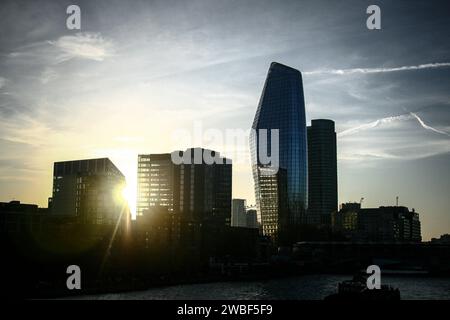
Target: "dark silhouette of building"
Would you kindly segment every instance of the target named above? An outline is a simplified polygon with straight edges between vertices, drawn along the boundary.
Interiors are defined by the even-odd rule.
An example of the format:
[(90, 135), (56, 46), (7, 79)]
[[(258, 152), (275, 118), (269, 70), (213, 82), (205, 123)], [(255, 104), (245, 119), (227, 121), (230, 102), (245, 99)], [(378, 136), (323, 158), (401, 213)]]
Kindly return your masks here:
[(336, 139), (335, 126), (333, 120), (321, 119), (311, 120), (311, 126), (307, 127), (308, 147), (308, 206), (307, 223), (318, 225), (330, 225), (331, 214), (337, 211), (338, 196), (337, 175), (337, 162)]
[(129, 214), (128, 207), (123, 197), (122, 192), (125, 185), (125, 177), (108, 158), (101, 158), (99, 159), (79, 160), (59, 162), (54, 162), (53, 185), (53, 193), (51, 203), (51, 211), (53, 215), (61, 215), (76, 216), (80, 223), (93, 224), (116, 224), (119, 218), (128, 218)]
[(242, 199), (232, 199), (232, 207), (231, 226), (236, 227), (246, 227), (247, 225), (246, 212), (246, 200)]
[[(180, 165), (180, 200), (179, 204), (183, 219), (197, 222), (208, 223), (220, 226), (231, 226), (231, 220), (232, 175), (232, 164), (230, 159), (221, 157), (219, 152), (214, 151), (201, 148), (192, 148), (187, 150), (183, 153), (181, 151), (177, 153), (185, 159), (184, 163)], [(217, 159), (217, 163), (207, 164), (201, 154), (208, 155), (208, 154)], [(199, 164), (196, 159), (201, 159)]]
[(257, 229), (259, 228), (257, 218), (257, 211), (254, 209), (248, 209), (246, 213), (246, 227), (248, 228)]
[(431, 239), (431, 243), (436, 244), (441, 244), (450, 245), (450, 234), (444, 234), (437, 238), (433, 238)]
[[(270, 67), (252, 126), (253, 132), (250, 140), (252, 160), (252, 168), (255, 186), (255, 193), (259, 219), (262, 225), (263, 234), (269, 236), (279, 244), (290, 244), (297, 240), (299, 236), (297, 227), (303, 222), (308, 204), (307, 167), (307, 145), (304, 98), (301, 73), (297, 70), (279, 63), (273, 62)], [(279, 129), (279, 169), (274, 171), (273, 167), (268, 167), (261, 158), (261, 148), (260, 129), (268, 129), (270, 135), (269, 129)], [(271, 145), (271, 135), (267, 139), (267, 146), (268, 154), (272, 155), (272, 150), (276, 151), (276, 146)]]
[(169, 244), (173, 244), (174, 238), (174, 234), (178, 234), (173, 231), (174, 225), (174, 216), (169, 212), (170, 208), (167, 206), (161, 206), (157, 205), (149, 209), (144, 211), (145, 213), (137, 216), (135, 221), (132, 224), (132, 234), (136, 241), (142, 246), (149, 248), (150, 246), (163, 247), (168, 247)]
[(12, 214), (35, 214), (39, 213), (40, 209), (46, 209), (44, 208), (39, 208), (38, 205), (34, 204), (24, 204), (17, 200), (13, 200), (9, 202), (0, 202), (0, 210), (4, 215), (5, 213)]
[[(172, 240), (176, 243), (183, 237), (196, 239), (201, 225), (210, 224), (222, 227), (231, 225), (231, 198), (232, 176), (232, 165), (229, 159), (222, 158), (218, 152), (199, 148), (192, 148), (185, 151), (174, 151), (178, 156), (183, 159), (183, 163), (173, 163), (171, 154), (157, 154), (139, 155), (138, 162), (138, 198), (137, 202), (138, 222), (141, 216), (152, 215), (155, 210), (160, 214), (166, 214), (168, 217), (164, 221), (170, 220), (170, 229)], [(218, 163), (207, 164), (203, 159), (204, 151), (218, 159)], [(194, 161), (195, 154), (200, 155), (200, 163)], [(167, 208), (161, 213), (161, 207)]]
[(48, 214), (48, 208), (40, 208), (35, 204), (25, 204), (15, 200), (8, 202), (0, 202), (0, 232), (11, 233), (36, 232), (40, 231), (42, 226), (43, 220)]
[(332, 219), (333, 223), (333, 229), (337, 231), (341, 231), (349, 238), (356, 241), (368, 241), (391, 242), (395, 241), (402, 242), (421, 242), (421, 226), (418, 213), (413, 208), (411, 212), (407, 207), (399, 206), (382, 206), (378, 208), (361, 208), (359, 203), (350, 203), (348, 204), (343, 204), (340, 211), (334, 214)]
[(343, 203), (339, 211), (331, 213), (331, 224), (333, 229), (337, 231), (343, 232), (347, 234), (350, 234), (358, 229), (358, 213), (361, 208), (361, 203)]

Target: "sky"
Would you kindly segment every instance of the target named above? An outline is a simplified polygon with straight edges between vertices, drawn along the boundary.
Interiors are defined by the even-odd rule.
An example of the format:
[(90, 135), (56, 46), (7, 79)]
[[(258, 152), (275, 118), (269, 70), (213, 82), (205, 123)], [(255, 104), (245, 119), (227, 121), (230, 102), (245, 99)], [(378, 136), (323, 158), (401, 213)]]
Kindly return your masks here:
[[(20, 200), (45, 206), (51, 193), (53, 162), (98, 157), (109, 157), (126, 176), (130, 198), (136, 191), (137, 155), (143, 153), (162, 153), (199, 145), (214, 149), (231, 158), (239, 154), (248, 154), (248, 144), (244, 142), (234, 144), (223, 141), (180, 139), (176, 132), (193, 133), (198, 126), (226, 131), (250, 129), (270, 62), (276, 61), (299, 69), (303, 75), (307, 122), (318, 117), (335, 120), (338, 137), (338, 168), (339, 202), (358, 201), (364, 196), (363, 207), (393, 206), (398, 195), (400, 204), (419, 211), (424, 240), (450, 232), (450, 30), (449, 5), (442, 1), (231, 1), (200, 0), (178, 1), (5, 1), (0, 7), (0, 201)], [(238, 162), (233, 164), (233, 197), (247, 199), (249, 204), (254, 203), (253, 182), (249, 163)], [(76, 3), (81, 9), (81, 30), (69, 30), (66, 26), (66, 7)], [(381, 30), (368, 30), (366, 8), (375, 3), (381, 8)]]

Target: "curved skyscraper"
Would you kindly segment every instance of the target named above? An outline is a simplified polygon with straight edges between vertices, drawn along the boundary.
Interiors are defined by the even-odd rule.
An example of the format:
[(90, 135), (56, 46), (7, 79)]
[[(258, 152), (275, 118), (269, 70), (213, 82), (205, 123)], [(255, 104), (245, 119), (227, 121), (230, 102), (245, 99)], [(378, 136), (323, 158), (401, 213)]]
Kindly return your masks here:
[[(252, 126), (253, 131), (250, 140), (252, 160), (252, 168), (255, 186), (255, 193), (259, 216), (264, 234), (270, 236), (280, 244), (291, 243), (298, 239), (298, 225), (303, 222), (308, 204), (307, 151), (307, 143), (304, 99), (301, 73), (297, 70), (279, 63), (273, 62), (270, 67)], [(262, 149), (266, 141), (269, 155), (273, 156), (278, 149), (278, 170), (274, 170), (262, 162)], [(270, 135), (270, 131), (274, 135), (273, 129), (278, 129), (279, 140), (277, 149)], [(261, 139), (261, 129), (267, 129), (268, 139)]]

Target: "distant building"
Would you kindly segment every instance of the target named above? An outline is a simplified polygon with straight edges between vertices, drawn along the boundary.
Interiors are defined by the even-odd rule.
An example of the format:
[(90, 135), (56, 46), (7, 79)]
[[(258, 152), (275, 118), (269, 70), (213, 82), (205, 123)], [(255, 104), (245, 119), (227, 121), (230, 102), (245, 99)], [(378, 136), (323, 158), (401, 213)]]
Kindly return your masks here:
[(251, 228), (258, 229), (259, 227), (257, 217), (257, 210), (253, 209), (249, 209), (246, 213), (246, 226), (247, 228)]
[(307, 223), (318, 225), (330, 225), (331, 214), (337, 211), (338, 196), (337, 173), (337, 158), (335, 125), (332, 120), (323, 119), (311, 120), (311, 126), (307, 126), (308, 148), (308, 204)]
[(128, 219), (129, 215), (128, 207), (122, 195), (122, 191), (125, 185), (125, 177), (108, 158), (101, 158), (99, 159), (79, 160), (59, 162), (54, 162), (53, 183), (53, 192), (50, 203), (52, 215), (59, 215), (76, 216), (80, 223), (95, 224), (116, 224), (119, 218)]
[(0, 202), (0, 212), (3, 214), (7, 213), (12, 214), (37, 214), (39, 209), (37, 204), (28, 204), (20, 203), (22, 202), (15, 200), (13, 200), (9, 202)]
[[(270, 66), (252, 126), (255, 131), (256, 135), (252, 134), (250, 139), (253, 179), (254, 177), (256, 203), (264, 236), (270, 236), (272, 240), (281, 245), (289, 245), (300, 239), (299, 228), (305, 217), (308, 204), (307, 167), (307, 142), (305, 112), (302, 78), (300, 71), (273, 61)], [(266, 148), (266, 151), (279, 150), (279, 168), (276, 173), (261, 160), (261, 148)], [(259, 134), (274, 129), (279, 131), (279, 141), (278, 146), (272, 146), (271, 138), (267, 138), (267, 145), (263, 145), (263, 140), (259, 140)]]
[(342, 231), (347, 233), (356, 231), (358, 227), (358, 213), (361, 208), (360, 203), (345, 203), (341, 205), (341, 209), (337, 212), (333, 212), (331, 216), (331, 224), (334, 230), (338, 231)]
[(358, 214), (358, 237), (363, 240), (382, 241), (421, 241), (421, 233), (419, 215), (413, 210), (410, 212), (407, 207), (395, 206), (390, 206), (388, 207), (381, 207), (374, 209), (361, 209)]
[(433, 238), (431, 239), (431, 243), (436, 244), (441, 244), (450, 245), (450, 234), (444, 234), (439, 237), (441, 238)]
[(407, 242), (421, 242), (421, 227), (418, 213), (415, 210), (409, 211), (407, 207), (399, 206), (382, 206), (378, 208), (360, 208), (360, 203), (350, 203), (348, 204), (343, 204), (341, 210), (337, 213), (332, 215), (333, 229), (337, 231), (341, 231), (353, 240), (364, 241), (371, 241), (390, 242), (394, 241)]
[(41, 229), (42, 225), (42, 221), (48, 214), (48, 208), (40, 208), (35, 204), (25, 204), (15, 200), (8, 202), (0, 202), (0, 232), (13, 233), (19, 233), (27, 231), (36, 231)]
[[(151, 215), (156, 212), (160, 214), (165, 214), (169, 216), (159, 220), (164, 221), (170, 220), (172, 239), (177, 242), (183, 233), (189, 236), (196, 232), (200, 225), (208, 223), (220, 226), (231, 226), (231, 204), (232, 170), (231, 160), (222, 158), (218, 152), (199, 148), (192, 148), (185, 151), (174, 151), (185, 160), (179, 164), (172, 163), (171, 153), (139, 155), (138, 160), (138, 181), (137, 220), (141, 219), (140, 216)], [(194, 157), (200, 156), (205, 152), (220, 160), (221, 163), (208, 164), (203, 160), (199, 163), (195, 163)]]
[(232, 205), (231, 226), (234, 227), (246, 227), (247, 225), (246, 212), (246, 200), (242, 199), (232, 199)]

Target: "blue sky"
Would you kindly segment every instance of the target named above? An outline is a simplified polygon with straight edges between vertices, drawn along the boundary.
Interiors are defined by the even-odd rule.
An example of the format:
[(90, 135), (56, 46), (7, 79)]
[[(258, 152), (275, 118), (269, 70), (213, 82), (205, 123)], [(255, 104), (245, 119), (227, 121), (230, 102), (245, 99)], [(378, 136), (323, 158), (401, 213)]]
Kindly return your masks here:
[[(231, 129), (250, 129), (269, 64), (274, 60), (297, 68), (303, 73), (307, 120), (326, 117), (335, 121), (338, 137), (339, 202), (357, 201), (364, 196), (363, 206), (393, 205), (398, 195), (400, 204), (416, 209), (421, 215), (424, 239), (450, 232), (450, 161), (450, 23), (448, 5), (443, 1), (376, 1), (381, 9), (381, 30), (371, 31), (366, 28), (366, 8), (373, 2), (362, 1), (131, 1), (2, 1), (0, 17), (0, 202), (15, 199), (44, 205), (51, 194), (53, 161), (106, 156), (111, 158), (126, 175), (131, 186), (136, 181), (136, 159), (138, 153), (168, 152), (189, 146), (171, 138), (175, 129), (191, 130), (197, 120), (204, 128)], [(242, 164), (233, 167), (233, 196), (254, 202), (253, 183), (249, 166)], [(81, 7), (81, 30), (67, 30), (65, 9), (74, 2)], [(204, 145), (226, 153), (230, 150), (220, 145)], [(239, 145), (239, 149), (245, 153), (247, 145)]]

